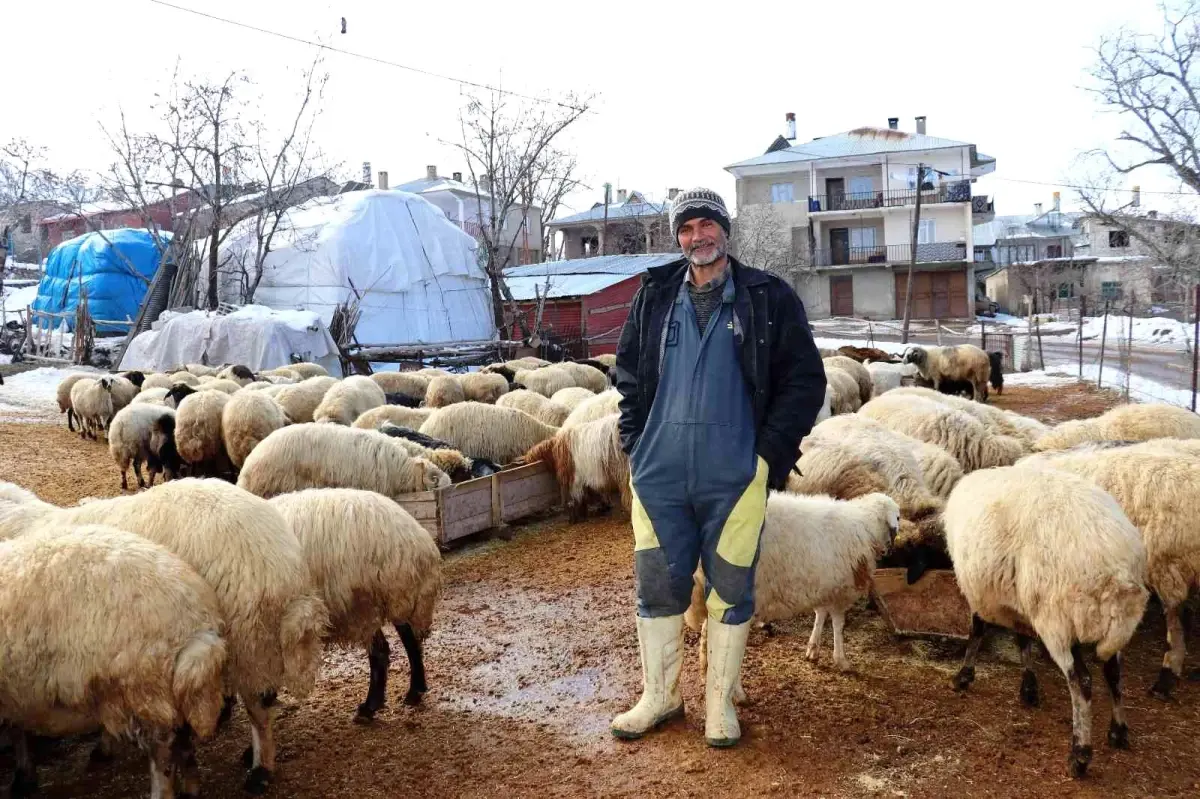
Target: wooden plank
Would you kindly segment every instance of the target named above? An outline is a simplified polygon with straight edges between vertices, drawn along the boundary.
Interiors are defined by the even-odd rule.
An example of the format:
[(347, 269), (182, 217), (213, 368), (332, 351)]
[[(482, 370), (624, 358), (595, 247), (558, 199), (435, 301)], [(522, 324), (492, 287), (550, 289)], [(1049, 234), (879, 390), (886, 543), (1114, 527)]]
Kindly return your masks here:
[(894, 633), (901, 635), (931, 635), (965, 639), (969, 637), (971, 622), (971, 611), (958, 587), (952, 570), (929, 570), (913, 585), (907, 585), (906, 570), (900, 568), (876, 569), (874, 576), (874, 591), (877, 605)]
[(442, 543), (446, 543), (492, 528), (492, 475), (467, 481), (441, 490), (442, 526)]
[(507, 522), (553, 507), (560, 502), (560, 492), (555, 476), (547, 464), (541, 461), (495, 475), (499, 487), (500, 517), (502, 521)]

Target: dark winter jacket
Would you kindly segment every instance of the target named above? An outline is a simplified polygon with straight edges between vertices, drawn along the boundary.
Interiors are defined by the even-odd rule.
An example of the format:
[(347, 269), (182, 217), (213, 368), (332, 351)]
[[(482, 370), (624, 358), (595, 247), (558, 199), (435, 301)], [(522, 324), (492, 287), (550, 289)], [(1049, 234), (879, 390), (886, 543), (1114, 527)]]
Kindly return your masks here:
[[(799, 442), (810, 431), (824, 400), (826, 381), (823, 364), (809, 327), (803, 305), (793, 290), (780, 278), (729, 259), (735, 286), (735, 340), (743, 374), (752, 393), (756, 431), (756, 451), (769, 465), (768, 487), (781, 490), (799, 456)], [(683, 257), (675, 262), (648, 270), (634, 299), (618, 345), (616, 357), (616, 387), (621, 395), (619, 425), (622, 449), (629, 455), (643, 430), (656, 393), (665, 338), (664, 324), (689, 267)]]

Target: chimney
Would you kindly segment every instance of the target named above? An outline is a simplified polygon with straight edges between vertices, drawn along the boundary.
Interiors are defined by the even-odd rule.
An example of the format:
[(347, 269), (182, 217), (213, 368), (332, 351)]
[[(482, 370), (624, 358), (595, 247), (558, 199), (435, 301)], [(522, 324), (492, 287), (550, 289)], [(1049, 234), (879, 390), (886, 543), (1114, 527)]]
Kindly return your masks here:
[(668, 200), (672, 202), (674, 201), (679, 193), (680, 189), (676, 188), (670, 188), (668, 191)]
[(627, 189), (617, 189), (617, 203), (622, 204), (626, 202), (627, 198)]
[(1035, 212), (1035, 216), (1041, 216), (1043, 213), (1043, 204), (1039, 202), (1034, 204)]
[(363, 162), (362, 167), (362, 182), (370, 187), (371, 181), (372, 171), (370, 162)]
[(1061, 210), (1061, 195), (1059, 191), (1054, 191), (1052, 197), (1053, 195), (1053, 210), (1057, 212)]
[(1158, 219), (1158, 214), (1157, 210), (1151, 210), (1146, 213), (1147, 218), (1152, 219)]
[(1132, 201), (1131, 203), (1132, 207), (1140, 207), (1140, 185), (1134, 185), (1132, 191)]
[(457, 182), (462, 183), (462, 172), (452, 172), (452, 179)]
[(786, 129), (785, 138), (793, 142), (796, 138), (796, 129), (795, 112), (787, 112), (785, 115), (785, 131)]
[(427, 165), (427, 179), (432, 180), (437, 179), (437, 170), (436, 165)]
[(491, 188), (491, 182), (489, 174), (486, 173), (479, 177), (478, 188), (481, 193), (490, 194)]
[(389, 188), (388, 179), (388, 171), (379, 171), (378, 176), (378, 188), (382, 190), (386, 190)]
[(923, 135), (926, 133), (926, 116), (915, 116), (916, 128), (916, 133)]
[(898, 130), (899, 117), (888, 117), (888, 128), (891, 130)]

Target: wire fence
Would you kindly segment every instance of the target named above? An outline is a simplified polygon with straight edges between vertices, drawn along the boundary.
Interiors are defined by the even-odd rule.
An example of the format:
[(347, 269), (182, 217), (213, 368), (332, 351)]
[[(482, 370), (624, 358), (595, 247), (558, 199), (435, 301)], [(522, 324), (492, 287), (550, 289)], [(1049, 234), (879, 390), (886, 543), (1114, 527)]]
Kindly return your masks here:
[[(913, 320), (907, 343), (925, 346), (946, 346), (971, 343), (989, 352), (1002, 352), (1005, 373), (1042, 371), (1049, 375), (1071, 376), (1101, 388), (1119, 392), (1129, 401), (1166, 403), (1196, 410), (1198, 361), (1200, 289), (1196, 290), (1191, 309), (1176, 307), (1168, 314), (1155, 307), (1151, 316), (1136, 313), (1134, 304), (1111, 297), (1084, 298), (1072, 308), (1059, 309), (1056, 313), (1030, 314), (1023, 319), (1007, 316), (966, 321)], [(823, 346), (865, 345), (896, 353), (902, 352), (902, 323), (898, 320), (871, 320), (843, 317), (812, 321), (814, 333)]]

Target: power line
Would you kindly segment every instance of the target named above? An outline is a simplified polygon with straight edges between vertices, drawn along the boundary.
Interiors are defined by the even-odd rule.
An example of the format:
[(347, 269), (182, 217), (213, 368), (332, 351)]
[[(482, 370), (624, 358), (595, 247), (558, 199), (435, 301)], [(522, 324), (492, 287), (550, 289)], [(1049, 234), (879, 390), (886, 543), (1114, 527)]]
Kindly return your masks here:
[(462, 85), (486, 90), (583, 113), (599, 113), (588, 108), (502, 89), (491, 85), (478, 83), (387, 60), (382, 58), (343, 49), (319, 42), (309, 40), (200, 11), (160, 0), (149, 0), (151, 3), (238, 27), (298, 43), (313, 46), (326, 50), (430, 77), (449, 81)]
[[(1100, 191), (1133, 193), (1133, 189), (1098, 186), (1075, 185), (1064, 183), (1058, 183), (1011, 178), (1000, 177), (992, 175), (993, 179), (1008, 182), (1047, 186), (1057, 188), (1080, 190)], [(1161, 191), (1138, 189), (1139, 194), (1148, 195), (1181, 196), (1196, 198), (1199, 196), (1195, 192)]]

